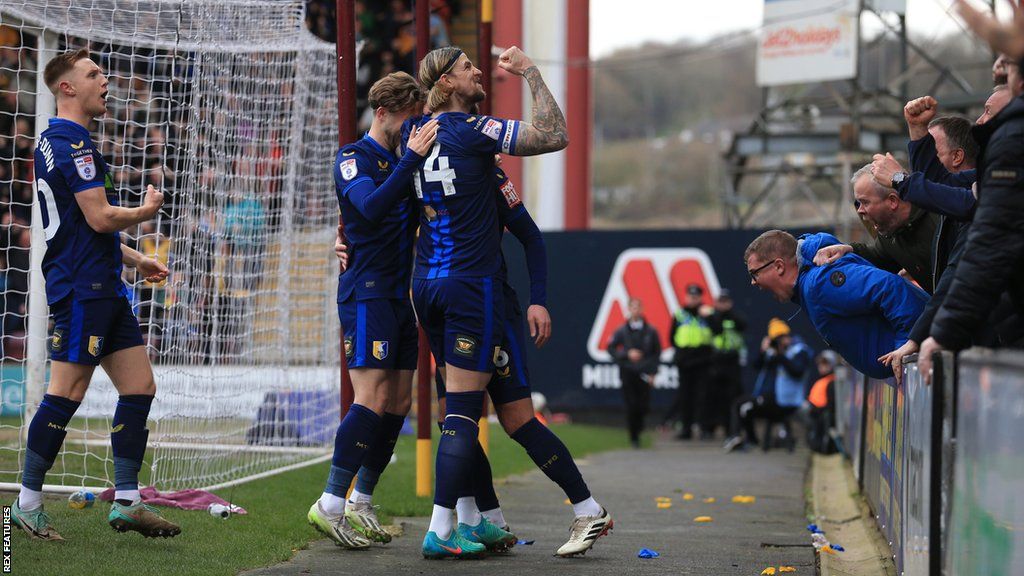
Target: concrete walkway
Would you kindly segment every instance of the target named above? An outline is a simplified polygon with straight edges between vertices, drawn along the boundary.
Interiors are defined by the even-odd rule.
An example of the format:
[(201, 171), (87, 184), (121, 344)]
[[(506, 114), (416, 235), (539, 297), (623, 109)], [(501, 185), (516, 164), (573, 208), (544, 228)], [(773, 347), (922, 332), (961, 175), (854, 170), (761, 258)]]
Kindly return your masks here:
[[(563, 559), (552, 556), (555, 549), (565, 541), (572, 515), (561, 491), (538, 471), (510, 478), (499, 484), (498, 491), (507, 520), (521, 539), (536, 540), (532, 546), (517, 546), (512, 552), (478, 561), (425, 561), (419, 553), (427, 518), (396, 519), (405, 524), (405, 536), (365, 552), (346, 552), (321, 539), (286, 563), (248, 572), (252, 575), (345, 574), (379, 575), (448, 573), (519, 576), (557, 573), (561, 576), (605, 574), (624, 575), (640, 574), (759, 575), (767, 566), (793, 566), (797, 575), (814, 575), (814, 553), (806, 527), (804, 492), (808, 453), (800, 450), (793, 454), (782, 451), (723, 454), (718, 443), (663, 440), (652, 449), (603, 453), (578, 462), (595, 497), (610, 510), (616, 524), (613, 533), (601, 539), (583, 558)], [(645, 547), (661, 553), (658, 559), (638, 559), (637, 552)], [(749, 505), (731, 502), (735, 495), (752, 495), (757, 499)], [(671, 498), (671, 507), (658, 508), (656, 498)], [(712, 516), (712, 522), (695, 523), (697, 516)], [(694, 497), (684, 501), (686, 493)]]

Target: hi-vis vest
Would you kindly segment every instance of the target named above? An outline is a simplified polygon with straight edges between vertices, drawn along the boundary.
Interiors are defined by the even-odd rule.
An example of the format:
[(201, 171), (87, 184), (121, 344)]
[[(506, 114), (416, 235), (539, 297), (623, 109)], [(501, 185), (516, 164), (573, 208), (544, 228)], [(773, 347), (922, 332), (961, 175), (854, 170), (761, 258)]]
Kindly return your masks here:
[(713, 336), (712, 345), (716, 350), (724, 352), (738, 351), (742, 349), (745, 344), (742, 336), (736, 328), (735, 320), (726, 319), (722, 321), (722, 332)]
[(712, 334), (711, 330), (703, 319), (697, 317), (682, 309), (676, 311), (676, 318), (678, 325), (673, 336), (673, 343), (676, 348), (694, 348), (710, 344), (712, 340)]

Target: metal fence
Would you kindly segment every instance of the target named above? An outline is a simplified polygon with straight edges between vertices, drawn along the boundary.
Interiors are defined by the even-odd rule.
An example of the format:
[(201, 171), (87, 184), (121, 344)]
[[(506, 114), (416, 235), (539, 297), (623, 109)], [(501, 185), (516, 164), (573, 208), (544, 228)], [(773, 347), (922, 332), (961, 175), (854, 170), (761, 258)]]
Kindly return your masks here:
[(843, 436), (843, 451), (850, 460), (863, 493), (880, 529), (890, 544), (897, 570), (902, 575), (1003, 575), (1024, 573), (1024, 464), (1024, 357), (1024, 352), (973, 349), (957, 357), (945, 352), (935, 359), (932, 385), (926, 385), (914, 359), (905, 365), (902, 381), (869, 379), (847, 368), (836, 379), (837, 425)]

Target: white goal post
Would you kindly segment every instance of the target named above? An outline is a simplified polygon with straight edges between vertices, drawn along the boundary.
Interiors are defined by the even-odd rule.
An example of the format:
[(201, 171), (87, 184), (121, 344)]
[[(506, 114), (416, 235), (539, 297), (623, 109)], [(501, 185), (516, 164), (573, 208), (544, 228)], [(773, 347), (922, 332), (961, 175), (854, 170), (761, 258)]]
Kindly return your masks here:
[[(0, 5), (0, 75), (13, 80), (0, 85), (0, 129), (8, 124), (14, 142), (34, 141), (55, 113), (53, 101), (40, 78), (46, 60), (65, 50), (86, 47), (109, 78), (108, 114), (93, 126), (93, 136), (108, 162), (121, 205), (138, 205), (147, 183), (165, 190), (166, 205), (156, 220), (125, 231), (126, 242), (167, 262), (172, 273), (164, 284), (149, 285), (125, 271), (158, 385), (142, 482), (162, 490), (219, 487), (328, 458), (339, 416), (339, 341), (335, 305), (337, 264), (332, 251), (338, 212), (330, 167), (337, 147), (336, 59), (334, 45), (320, 41), (305, 28), (303, 0), (4, 0)], [(24, 169), (25, 146), (0, 147), (0, 190), (10, 188), (9, 197), (0, 199), (0, 217), (5, 219), (2, 271), (6, 275), (3, 344), (0, 378), (0, 489), (18, 485), (28, 423), (46, 388), (48, 321), (40, 264), (45, 246), (38, 221), (30, 238), (20, 234), (35, 206), (31, 170)], [(105, 488), (112, 484), (113, 465), (108, 430), (118, 394), (100, 368), (70, 427), (65, 445), (47, 479), (47, 489)]]

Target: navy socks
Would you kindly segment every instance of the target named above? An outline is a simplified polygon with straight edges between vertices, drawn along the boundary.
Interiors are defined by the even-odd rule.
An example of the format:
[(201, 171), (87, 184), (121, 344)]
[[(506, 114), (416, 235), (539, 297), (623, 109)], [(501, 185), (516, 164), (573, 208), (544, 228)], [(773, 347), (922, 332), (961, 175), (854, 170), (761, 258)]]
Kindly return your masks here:
[(382, 418), (371, 410), (359, 404), (353, 404), (339, 426), (336, 435), (335, 446), (330, 473), (325, 490), (325, 492), (341, 498), (345, 497), (354, 477), (358, 471), (376, 434)]
[(45, 394), (41, 403), (29, 426), (26, 452), (22, 483), (26, 488), (37, 491), (41, 491), (46, 472), (51, 468), (66, 436), (66, 427), (81, 403), (58, 396)]
[(460, 494), (464, 492), (471, 477), (476, 456), (478, 421), (481, 416), (484, 396), (483, 390), (473, 392), (447, 392), (447, 414), (438, 448), (435, 467), (435, 505), (453, 510)]
[(534, 418), (522, 426), (512, 435), (513, 439), (524, 447), (531, 458), (546, 476), (560, 486), (573, 505), (590, 498), (591, 494), (569, 451), (559, 438), (538, 420)]

